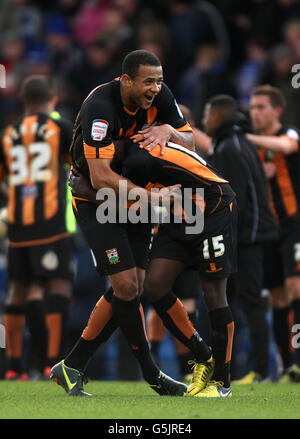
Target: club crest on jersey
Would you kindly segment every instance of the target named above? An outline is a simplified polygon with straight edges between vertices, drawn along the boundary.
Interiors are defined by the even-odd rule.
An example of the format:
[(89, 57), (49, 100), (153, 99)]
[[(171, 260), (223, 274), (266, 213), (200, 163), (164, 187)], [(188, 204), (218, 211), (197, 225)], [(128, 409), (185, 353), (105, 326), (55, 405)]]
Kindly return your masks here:
[(99, 119), (95, 119), (92, 123), (91, 135), (92, 139), (96, 141), (100, 141), (104, 139), (106, 137), (108, 128), (108, 122), (104, 120)]
[(106, 252), (108, 259), (111, 264), (115, 264), (119, 262), (120, 262), (118, 252), (116, 248), (111, 249), (107, 250), (106, 251)]

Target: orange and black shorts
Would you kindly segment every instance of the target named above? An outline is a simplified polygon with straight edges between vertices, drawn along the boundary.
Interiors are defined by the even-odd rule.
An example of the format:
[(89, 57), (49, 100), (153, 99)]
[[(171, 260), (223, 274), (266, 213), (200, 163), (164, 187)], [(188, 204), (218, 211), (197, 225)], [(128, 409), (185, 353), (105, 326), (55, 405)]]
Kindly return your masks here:
[(34, 282), (41, 283), (50, 279), (67, 279), (71, 281), (73, 279), (74, 269), (72, 250), (72, 244), (71, 237), (67, 237), (53, 242), (43, 244), (20, 247), (8, 247), (7, 278), (11, 281), (17, 281), (26, 284), (30, 284)]
[(274, 288), (283, 285), (286, 278), (296, 276), (300, 276), (300, 218), (294, 217), (287, 220), (280, 228), (280, 236), (278, 240), (265, 244), (264, 249), (264, 288)]
[(204, 228), (202, 233), (193, 235), (186, 234), (185, 224), (163, 224), (159, 226), (158, 232), (154, 237), (149, 260), (161, 258), (180, 261), (190, 268), (198, 271), (201, 280), (211, 280), (228, 278), (230, 274), (236, 272), (237, 260), (236, 262), (237, 228), (237, 210), (235, 202), (230, 206), (228, 205), (217, 211), (212, 215), (204, 218)]
[(112, 275), (136, 267), (145, 269), (147, 265), (151, 235), (151, 224), (113, 223), (108, 222), (104, 223), (98, 222), (96, 214), (97, 205), (87, 201), (76, 199), (73, 205), (75, 215), (79, 226), (91, 250), (96, 270), (102, 275)]

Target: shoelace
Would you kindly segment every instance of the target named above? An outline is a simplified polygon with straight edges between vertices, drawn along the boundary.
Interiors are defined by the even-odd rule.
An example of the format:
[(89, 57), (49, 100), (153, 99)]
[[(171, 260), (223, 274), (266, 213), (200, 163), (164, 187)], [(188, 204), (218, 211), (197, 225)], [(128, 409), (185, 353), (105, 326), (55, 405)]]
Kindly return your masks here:
[(193, 360), (189, 360), (188, 363), (191, 367), (193, 371), (193, 381), (199, 381), (197, 380), (204, 381), (205, 381), (207, 377), (209, 372), (208, 368), (206, 364), (197, 363), (197, 362)]

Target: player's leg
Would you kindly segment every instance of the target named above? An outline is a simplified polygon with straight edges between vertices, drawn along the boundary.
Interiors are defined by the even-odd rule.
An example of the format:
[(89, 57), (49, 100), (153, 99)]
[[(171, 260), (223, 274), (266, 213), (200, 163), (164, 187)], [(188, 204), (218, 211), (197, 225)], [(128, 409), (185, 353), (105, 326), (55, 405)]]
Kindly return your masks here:
[(42, 302), (38, 303), (38, 298), (32, 299), (28, 305), (30, 305), (32, 318), (31, 326), (35, 329), (36, 322), (33, 317), (39, 315), (40, 319), (44, 319), (47, 332), (47, 340), (45, 345), (46, 353), (44, 361), (43, 370), (44, 376), (49, 376), (51, 367), (57, 362), (62, 353), (66, 343), (67, 331), (67, 323), (69, 307), (72, 291), (73, 266), (72, 261), (72, 255), (71, 238), (65, 238), (54, 242), (30, 247), (30, 251), (31, 270), (37, 285), (39, 283), (43, 285), (43, 289)]
[(25, 317), (25, 309), (26, 299), (28, 292), (28, 286), (18, 281), (11, 281), (9, 287), (8, 296), (6, 299), (4, 308), (3, 323), (5, 327), (6, 341), (6, 370), (5, 379), (17, 379), (20, 375), (22, 371), (23, 335), (24, 337)]
[(244, 312), (249, 328), (251, 347), (252, 345), (253, 370), (239, 381), (238, 379), (238, 383), (261, 382), (269, 380), (269, 328), (266, 316), (266, 309), (261, 296), (261, 292), (263, 288), (263, 247), (258, 244), (244, 245), (239, 247), (238, 252), (239, 257), (238, 264), (238, 273), (236, 273), (237, 281), (237, 302)]
[(154, 308), (151, 308), (147, 314), (147, 333), (151, 348), (151, 353), (153, 357), (157, 364), (159, 364), (159, 349), (164, 337), (166, 332), (166, 328), (163, 323), (161, 319), (157, 313)]
[(212, 331), (212, 349), (214, 361), (214, 371), (212, 380), (216, 382), (203, 391), (204, 393), (200, 392), (197, 396), (201, 397), (210, 396), (222, 397), (230, 395), (231, 391), (230, 382), (230, 367), (234, 329), (234, 323), (232, 314), (227, 302), (226, 289), (227, 279), (221, 279), (210, 281), (202, 281), (203, 293), (204, 301), (207, 309)]
[(185, 263), (169, 259), (160, 258), (156, 258), (153, 252), (152, 258), (149, 264), (144, 285), (144, 290), (148, 299), (164, 323), (167, 329), (182, 343), (192, 352), (195, 359), (194, 384), (189, 390), (190, 394), (195, 394), (204, 388), (212, 373), (211, 350), (200, 336), (191, 322), (181, 302), (172, 291), (172, 287), (177, 277), (185, 268)]
[(32, 282), (29, 287), (26, 303), (26, 324), (29, 330), (30, 336), (29, 362), (28, 366), (30, 378), (36, 380), (41, 378), (45, 365), (47, 345), (47, 330), (45, 318), (45, 305), (44, 296), (45, 290), (42, 283)]
[(66, 363), (62, 362), (52, 368), (52, 378), (59, 380), (69, 394), (83, 395), (82, 380), (83, 369), (77, 371), (76, 383), (73, 390), (64, 378), (65, 369), (66, 365), (70, 373), (75, 374), (74, 361), (78, 351), (84, 349), (90, 352), (95, 348), (104, 332), (109, 335), (107, 330), (109, 325), (109, 330), (114, 329), (119, 326), (124, 333), (141, 367), (143, 375), (159, 394), (183, 394), (186, 388), (183, 384), (175, 382), (162, 374), (154, 363), (150, 354), (149, 347), (145, 332), (143, 311), (139, 299), (139, 281), (141, 274), (136, 268), (136, 263), (129, 244), (126, 227), (116, 224), (100, 224), (96, 221), (95, 208), (88, 203), (83, 204), (79, 218), (81, 228), (94, 255), (96, 267), (101, 273), (109, 276), (113, 292), (110, 304), (105, 297), (99, 301), (90, 318), (87, 327), (78, 343), (66, 359)]
[[(188, 315), (189, 319), (192, 323), (194, 327), (198, 330), (198, 315), (197, 300), (201, 293), (202, 294), (200, 278), (197, 270), (186, 269), (177, 278), (173, 286), (173, 292), (181, 301)], [(192, 375), (192, 367), (193, 353), (184, 345), (176, 339), (175, 341), (180, 374), (185, 381), (191, 381)]]
[(300, 325), (300, 276), (291, 276), (286, 279), (285, 284), (289, 295), (292, 299), (293, 321), (292, 320), (291, 335), (292, 345), (291, 347), (294, 351), (294, 362), (293, 366), (289, 369), (289, 374), (291, 381), (296, 382), (300, 382), (300, 348), (297, 343), (293, 343), (293, 336), (299, 331)]

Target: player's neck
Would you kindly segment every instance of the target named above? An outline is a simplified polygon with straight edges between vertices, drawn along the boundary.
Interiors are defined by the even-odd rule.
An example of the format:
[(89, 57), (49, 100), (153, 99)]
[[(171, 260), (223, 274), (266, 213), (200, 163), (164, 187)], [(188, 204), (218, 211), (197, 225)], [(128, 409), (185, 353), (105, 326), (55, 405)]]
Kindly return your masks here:
[(267, 136), (271, 136), (276, 135), (276, 134), (280, 129), (282, 126), (282, 125), (279, 121), (275, 120), (272, 124), (269, 125), (265, 128), (259, 131), (259, 134), (262, 135)]
[(25, 114), (25, 116), (29, 116), (41, 113), (50, 114), (51, 112), (51, 110), (49, 104), (37, 104), (35, 105), (27, 105), (24, 112)]
[(122, 86), (122, 82), (121, 80), (120, 86), (120, 90), (121, 98), (123, 105), (129, 112), (134, 113), (137, 111), (138, 107), (130, 98), (128, 95), (124, 86)]

